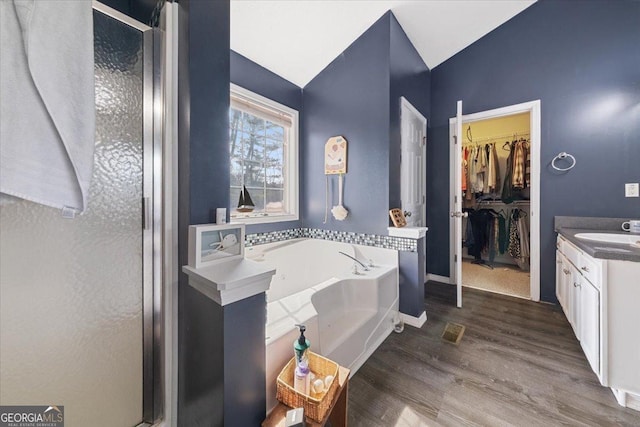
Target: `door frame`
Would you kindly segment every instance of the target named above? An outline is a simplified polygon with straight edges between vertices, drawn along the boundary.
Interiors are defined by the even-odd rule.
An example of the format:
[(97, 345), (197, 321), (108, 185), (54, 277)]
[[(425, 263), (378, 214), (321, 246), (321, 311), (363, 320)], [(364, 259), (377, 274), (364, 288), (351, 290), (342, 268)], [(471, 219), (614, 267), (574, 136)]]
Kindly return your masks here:
[[(426, 227), (426, 167), (427, 125), (428, 121), (420, 111), (416, 108), (403, 96), (400, 99), (400, 119), (401, 141), (401, 154), (404, 144), (406, 135), (404, 130), (403, 121), (403, 111), (405, 108), (422, 122), (424, 134), (423, 135), (422, 154), (424, 167), (422, 171), (421, 183), (423, 192), (422, 215), (423, 222), (422, 227)], [(401, 158), (400, 165), (401, 185), (401, 190), (404, 183), (402, 181), (402, 155)], [(402, 199), (401, 201), (401, 209), (402, 207)]]
[[(540, 160), (541, 154), (541, 100), (536, 100), (461, 116), (464, 124), (471, 122), (525, 113), (530, 113), (530, 140), (531, 144), (530, 155), (531, 180), (530, 193), (530, 299), (535, 302), (540, 301), (540, 184), (541, 164)], [(453, 150), (459, 146), (450, 143), (450, 168), (449, 211), (454, 212), (454, 197), (455, 193), (454, 178), (455, 169), (454, 160), (455, 156)], [(450, 221), (450, 283), (456, 283), (456, 263), (454, 259), (454, 248), (455, 242), (453, 221)], [(455, 133), (456, 117), (449, 119), (450, 139)], [(462, 262), (461, 258), (458, 262)]]

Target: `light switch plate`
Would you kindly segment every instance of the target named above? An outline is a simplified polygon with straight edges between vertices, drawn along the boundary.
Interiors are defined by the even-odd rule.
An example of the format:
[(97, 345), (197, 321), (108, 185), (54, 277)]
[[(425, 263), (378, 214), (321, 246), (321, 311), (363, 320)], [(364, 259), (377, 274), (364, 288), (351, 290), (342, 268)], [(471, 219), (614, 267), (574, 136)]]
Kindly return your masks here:
[(640, 197), (640, 183), (626, 183), (625, 186), (625, 197)]

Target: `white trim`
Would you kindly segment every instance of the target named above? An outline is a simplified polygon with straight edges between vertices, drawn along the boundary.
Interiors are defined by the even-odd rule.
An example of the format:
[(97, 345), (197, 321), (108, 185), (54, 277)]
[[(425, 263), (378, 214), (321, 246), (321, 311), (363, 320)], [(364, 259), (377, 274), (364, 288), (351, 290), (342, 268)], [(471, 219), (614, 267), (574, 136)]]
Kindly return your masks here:
[(435, 281), (441, 283), (451, 284), (451, 278), (447, 276), (443, 276), (429, 273), (427, 273), (426, 278), (428, 282), (430, 280)]
[(404, 313), (400, 313), (400, 318), (404, 323), (406, 325), (412, 326), (419, 329), (426, 323), (427, 319), (426, 311), (423, 311), (419, 317), (415, 317)]
[(388, 227), (388, 235), (394, 237), (399, 237), (415, 239), (419, 239), (426, 236), (426, 232), (428, 231), (428, 227), (418, 227), (406, 226), (401, 228), (393, 227)]
[(101, 12), (102, 13), (122, 22), (142, 32), (152, 29), (150, 26), (146, 25), (139, 21), (132, 18), (125, 14), (102, 3), (96, 0), (92, 0), (92, 8)]
[(178, 87), (178, 4), (174, 2), (166, 2), (161, 12), (161, 28), (164, 32), (162, 39), (161, 64), (162, 72), (161, 83), (164, 97), (163, 102), (164, 115), (163, 126), (163, 201), (163, 269), (162, 273), (164, 290), (164, 370), (165, 394), (164, 415), (161, 425), (168, 427), (177, 427), (178, 389), (178, 213), (178, 116), (177, 111)]
[[(463, 109), (462, 100), (458, 100), (456, 106), (455, 143), (451, 145), (454, 151), (454, 174), (453, 181), (450, 185), (454, 185), (454, 208), (452, 212), (462, 214), (462, 210), (461, 171), (461, 151), (459, 148), (462, 144), (462, 129), (463, 117), (462, 113)], [(454, 248), (453, 252), (457, 255), (458, 261), (455, 265), (453, 277), (455, 278), (456, 290), (456, 306), (461, 309), (462, 305), (462, 245), (462, 217), (453, 217)]]
[(230, 82), (230, 92), (249, 101), (257, 103), (271, 109), (278, 110), (291, 116), (292, 123), (288, 140), (285, 144), (284, 156), (285, 180), (285, 203), (290, 212), (286, 214), (279, 214), (250, 217), (242, 216), (242, 214), (234, 215), (233, 207), (235, 202), (230, 199), (230, 217), (233, 222), (239, 222), (247, 224), (256, 224), (295, 221), (299, 220), (300, 211), (299, 182), (299, 127), (299, 112), (296, 110), (265, 97)]
[(232, 216), (231, 218), (234, 223), (241, 223), (249, 225), (254, 224), (274, 223), (281, 222), (295, 221), (299, 220), (299, 215), (270, 215), (265, 216)]
[(183, 266), (181, 270), (189, 276), (189, 285), (196, 289), (220, 305), (225, 306), (269, 290), (271, 279), (276, 270), (258, 262), (242, 258), (244, 259), (232, 260), (201, 268), (196, 268), (189, 266)]
[[(541, 160), (541, 100), (537, 100), (461, 116), (464, 123), (524, 113), (530, 113), (531, 166), (530, 213), (530, 297), (532, 301), (540, 301), (540, 190)], [(450, 212), (454, 209), (453, 198), (454, 190), (453, 186), (454, 154), (454, 147), (450, 143)], [(453, 274), (451, 278), (455, 279), (455, 264), (453, 254), (453, 248), (455, 243), (453, 233), (453, 227), (450, 226), (450, 267)], [(455, 118), (449, 118), (450, 132), (455, 125)]]

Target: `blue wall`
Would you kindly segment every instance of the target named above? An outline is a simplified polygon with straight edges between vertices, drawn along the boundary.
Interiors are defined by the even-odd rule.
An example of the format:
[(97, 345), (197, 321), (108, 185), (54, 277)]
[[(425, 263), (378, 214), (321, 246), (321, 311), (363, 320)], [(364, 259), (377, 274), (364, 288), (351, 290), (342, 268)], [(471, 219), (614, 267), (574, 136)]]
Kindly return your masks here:
[(152, 14), (158, 0), (101, 0), (102, 3), (127, 15), (145, 24), (149, 24)]
[[(428, 118), (430, 111), (430, 72), (391, 12), (387, 12), (349, 47), (302, 89), (296, 86), (235, 52), (231, 52), (231, 81), (254, 92), (301, 111), (300, 155), (301, 221), (258, 225), (247, 227), (248, 232), (270, 231), (302, 226), (306, 227), (386, 235), (389, 223), (388, 208), (400, 205), (400, 97), (404, 96)], [(345, 178), (345, 205), (349, 212), (347, 219), (341, 223), (330, 216), (327, 224), (323, 224), (325, 203), (325, 182), (323, 156), (325, 140), (334, 135), (344, 135), (349, 142), (348, 172)], [(421, 239), (420, 253), (401, 253), (400, 291), (401, 295), (401, 312), (418, 317), (424, 309), (424, 239)], [(331, 179), (330, 201), (329, 208), (337, 204), (337, 176)]]
[[(401, 143), (400, 98), (404, 97), (428, 119), (430, 115), (430, 71), (417, 52), (393, 14), (389, 12), (390, 57), (389, 61), (390, 77), (389, 134), (389, 181), (388, 208), (401, 207), (401, 169), (400, 161)], [(399, 304), (401, 312), (418, 318), (424, 310), (425, 237), (418, 241), (418, 253), (400, 252), (399, 257), (400, 266), (399, 277), (400, 299)], [(387, 214), (387, 221), (391, 222)]]
[[(449, 276), (449, 226), (448, 205), (449, 171), (448, 119), (455, 116), (456, 101), (461, 98), (467, 114), (541, 98), (542, 132), (541, 159), (541, 298), (547, 301), (555, 301), (555, 278), (553, 216), (558, 215), (622, 217), (640, 217), (640, 198), (624, 198), (624, 182), (640, 182), (640, 2), (623, 0), (578, 2), (541, 0), (458, 54), (432, 70), (432, 120), (429, 135), (427, 193), (429, 211), (428, 268), (430, 273)], [(549, 165), (554, 156), (562, 151), (574, 154), (578, 165), (566, 174), (555, 173)]]
[[(386, 234), (389, 223), (388, 209), (399, 205), (400, 179), (400, 96), (406, 96), (425, 116), (429, 116), (429, 70), (420, 58), (391, 12), (387, 12), (303, 89), (304, 112), (303, 153), (302, 169), (305, 180), (301, 196), (304, 203), (303, 220), (304, 227), (382, 234)], [(350, 213), (345, 221), (338, 221), (329, 216), (328, 224), (323, 224), (325, 204), (325, 179), (323, 165), (323, 151), (326, 140), (333, 135), (344, 135), (348, 141), (348, 170), (345, 177), (344, 204)], [(329, 208), (337, 204), (337, 177), (330, 177), (331, 187)]]
[(400, 170), (401, 129), (400, 114), (400, 98), (405, 97), (425, 118), (430, 118), (430, 86), (431, 82), (429, 70), (408, 38), (393, 14), (390, 14), (390, 119), (389, 180), (389, 208), (401, 207), (400, 198), (401, 181)]
[[(239, 54), (231, 50), (230, 55), (230, 76), (231, 82), (246, 89), (282, 104), (299, 112), (299, 126), (302, 127), (302, 109), (303, 105), (301, 88)], [(302, 226), (302, 220), (294, 221), (272, 223), (253, 225), (249, 225), (245, 228), (247, 233), (255, 233), (269, 231), (275, 231), (293, 228), (297, 228)], [(301, 169), (300, 178), (300, 189), (305, 176)], [(298, 135), (302, 136), (301, 129)]]
[[(388, 221), (389, 86), (389, 15), (385, 14), (304, 88), (303, 102), (304, 108), (302, 139), (304, 143), (301, 166), (305, 179), (301, 191), (303, 206), (303, 222), (306, 227), (381, 234), (385, 234)], [(344, 188), (344, 204), (350, 215), (343, 221), (334, 220), (330, 212), (328, 223), (323, 225), (325, 202), (324, 145), (329, 137), (343, 135), (348, 141), (348, 162)], [(332, 196), (329, 201), (329, 209), (338, 203), (337, 186), (337, 176), (331, 176)]]
[[(222, 153), (228, 152), (229, 56), (230, 1), (207, 2), (183, 0), (179, 2), (178, 111), (178, 186), (178, 211), (179, 267), (188, 263), (188, 225), (211, 222), (211, 213), (217, 207), (228, 206), (229, 165)], [(186, 274), (179, 275), (178, 302), (178, 425), (223, 425), (224, 409), (223, 389), (224, 385), (224, 313), (220, 306), (189, 286)]]

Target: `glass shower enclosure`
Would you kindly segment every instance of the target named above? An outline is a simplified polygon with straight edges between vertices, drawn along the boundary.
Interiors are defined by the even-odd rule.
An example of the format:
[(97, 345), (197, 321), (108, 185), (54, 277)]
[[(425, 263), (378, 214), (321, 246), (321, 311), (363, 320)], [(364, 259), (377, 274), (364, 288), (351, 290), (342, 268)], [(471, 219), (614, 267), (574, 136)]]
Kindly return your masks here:
[(64, 405), (65, 426), (134, 426), (152, 423), (162, 415), (158, 370), (161, 355), (158, 330), (162, 297), (157, 276), (154, 283), (154, 242), (153, 185), (160, 177), (153, 173), (154, 152), (153, 131), (153, 30), (145, 26), (124, 22), (115, 14), (94, 9), (96, 129), (94, 166), (87, 212), (73, 219), (65, 219), (58, 210), (23, 200), (3, 197), (0, 209), (0, 405)]

